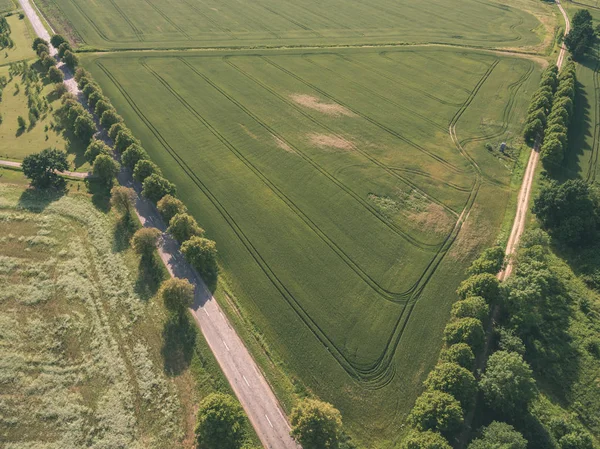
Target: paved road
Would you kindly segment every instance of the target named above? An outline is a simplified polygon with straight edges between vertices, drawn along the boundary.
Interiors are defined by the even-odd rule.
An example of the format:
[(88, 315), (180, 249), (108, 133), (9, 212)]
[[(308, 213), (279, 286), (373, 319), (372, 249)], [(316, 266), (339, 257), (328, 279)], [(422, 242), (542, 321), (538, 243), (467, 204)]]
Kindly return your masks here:
[[(520, 240), (525, 228), (526, 220), (529, 207), (532, 185), (538, 161), (540, 156), (538, 143), (533, 147), (526, 169), (521, 188), (519, 192), (517, 203), (517, 210), (507, 245), (506, 254), (508, 257), (508, 263), (505, 269), (498, 274), (499, 280), (504, 280), (508, 278), (512, 272), (513, 268), (513, 262), (510, 258), (515, 252), (518, 247)], [(559, 0), (555, 0), (557, 5), (562, 14), (565, 21), (565, 36), (570, 30), (570, 21)], [(567, 51), (565, 45), (562, 44), (556, 63), (559, 69), (561, 68)]]
[[(201, 330), (221, 368), (246, 412), (263, 445), (269, 449), (300, 449), (290, 436), (290, 426), (272, 390), (244, 344), (223, 313), (219, 305), (198, 275), (185, 260), (179, 250), (179, 246), (166, 232), (166, 227), (154, 206), (140, 195), (141, 186), (133, 181), (130, 172), (124, 170), (119, 175), (119, 182), (123, 185), (133, 187), (137, 193), (135, 203), (137, 215), (144, 226), (155, 227), (163, 231), (163, 242), (158, 251), (171, 276), (186, 278), (195, 285), (195, 301), (191, 311), (197, 324)], [(18, 0), (32, 24), (37, 35), (49, 41), (50, 37), (40, 19), (37, 9), (30, 4), (29, 0)], [(81, 100), (84, 100), (73, 78), (73, 74), (62, 64), (58, 65), (65, 74), (65, 83), (70, 91)], [(106, 138), (106, 132), (102, 129), (101, 137)], [(51, 53), (55, 54), (57, 50), (51, 47)]]
[[(91, 177), (93, 175), (89, 172), (85, 173), (83, 172), (79, 172), (65, 171), (63, 172), (57, 172), (60, 174), (66, 176), (83, 179)], [(21, 167), (21, 163), (17, 162), (4, 160), (0, 160), (0, 166), (3, 166), (19, 168)]]

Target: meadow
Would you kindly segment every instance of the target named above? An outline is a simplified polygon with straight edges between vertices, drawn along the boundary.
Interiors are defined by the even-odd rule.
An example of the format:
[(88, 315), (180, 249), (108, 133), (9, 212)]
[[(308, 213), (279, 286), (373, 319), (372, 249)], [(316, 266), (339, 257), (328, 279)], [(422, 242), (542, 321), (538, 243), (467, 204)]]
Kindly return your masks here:
[[(539, 81), (540, 66), (528, 59), (483, 52), (414, 46), (406, 49), (318, 50), (221, 53), (121, 53), (85, 56), (83, 61), (168, 178), (176, 183), (181, 197), (218, 247), (223, 290), (237, 302), (282, 360), (293, 380), (339, 407), (354, 436), (371, 447), (392, 442), (440, 349), (442, 329), (465, 268), (482, 247), (495, 241), (504, 218), (514, 157), (518, 154), (520, 129), (528, 99)], [(499, 151), (500, 142), (509, 143), (506, 155)]]
[(425, 5), (417, 0), (405, 0), (402, 4), (389, 0), (347, 2), (332, 0), (326, 2), (261, 0), (252, 2), (201, 0), (141, 0), (97, 2), (92, 0), (39, 0), (40, 6), (58, 30), (80, 44), (92, 48), (106, 49), (232, 47), (303, 46), (442, 42), (455, 44), (491, 47), (523, 47), (537, 45), (540, 41), (539, 30), (544, 28), (533, 15), (509, 4), (474, 0), (431, 0)]
[(123, 231), (119, 216), (96, 209), (81, 182), (70, 183), (68, 195), (39, 192), (18, 185), (18, 171), (9, 179), (1, 178), (0, 190), (0, 438), (6, 448), (122, 447), (143, 448), (189, 447), (193, 429), (194, 408), (198, 400), (215, 390), (229, 392), (229, 388), (209, 350), (190, 319), (174, 333), (162, 303), (153, 297), (138, 259), (120, 237)]
[[(6, 66), (13, 62), (31, 59), (36, 56), (31, 47), (31, 43), (33, 39), (31, 36), (31, 31), (28, 23), (26, 19), (20, 19), (18, 14), (14, 14), (6, 18), (11, 30), (10, 36), (14, 43), (13, 48), (5, 48), (0, 50), (0, 66)], [(2, 5), (0, 1), (0, 10), (1, 12)]]

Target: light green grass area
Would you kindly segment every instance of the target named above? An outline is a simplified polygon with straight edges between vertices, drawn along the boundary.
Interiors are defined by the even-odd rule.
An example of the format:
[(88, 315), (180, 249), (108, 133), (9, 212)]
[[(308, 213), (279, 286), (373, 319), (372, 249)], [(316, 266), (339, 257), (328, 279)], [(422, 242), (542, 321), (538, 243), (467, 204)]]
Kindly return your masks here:
[(107, 214), (95, 209), (87, 194), (76, 193), (85, 189), (81, 181), (68, 184), (72, 193), (59, 197), (17, 187), (17, 176), (5, 178), (6, 170), (2, 170), (0, 180), (0, 356), (0, 435), (5, 447), (115, 447), (142, 448), (189, 447), (192, 436), (194, 411), (197, 401), (213, 391), (231, 391), (204, 341), (190, 318), (175, 327), (167, 317), (162, 303), (149, 292), (145, 271), (138, 268), (139, 260), (123, 243), (121, 222), (111, 213)]
[[(335, 0), (319, 2), (305, 0), (299, 1), (262, 0), (251, 2), (203, 0), (139, 0), (99, 2), (91, 0), (39, 0), (41, 8), (59, 30), (81, 44), (97, 48), (163, 48), (240, 47), (412, 43), (439, 42), (490, 47), (536, 46), (541, 40), (536, 30), (543, 28), (540, 22), (531, 14), (511, 5), (493, 1), (465, 0), (434, 0), (424, 3), (418, 0), (406, 0), (400, 3), (389, 0), (346, 2)], [(529, 8), (531, 2), (519, 1)]]
[[(500, 228), (508, 199), (512, 162), (497, 150), (501, 141), (516, 145), (529, 96), (537, 86), (540, 68), (530, 60), (480, 52), (429, 47), (414, 49), (264, 52), (248, 54), (186, 53), (86, 56), (83, 61), (165, 174), (177, 184), (181, 197), (218, 246), (225, 285), (296, 380), (340, 408), (354, 435), (369, 448), (393, 441), (440, 349), (442, 331), (465, 267), (483, 245), (493, 243)], [(448, 130), (456, 131), (457, 143), (452, 140)]]
[[(40, 86), (41, 90), (37, 96), (48, 103), (47, 109), (43, 111), (39, 120), (32, 127), (29, 115), (28, 96), (26, 92), (26, 86), (21, 75), (11, 77), (8, 67), (0, 67), (0, 76), (5, 76), (9, 81), (4, 90), (0, 107), (0, 112), (2, 119), (0, 126), (0, 158), (19, 161), (29, 154), (36, 153), (46, 148), (55, 148), (66, 151), (73, 171), (89, 172), (90, 166), (83, 156), (85, 150), (80, 141), (57, 125), (54, 113), (61, 105), (61, 101), (53, 93), (53, 84), (49, 84), (41, 79), (34, 85)], [(20, 130), (17, 119), (20, 115), (27, 121), (27, 126), (24, 130)]]
[[(0, 50), (0, 66), (4, 66), (16, 61), (26, 60), (34, 58), (36, 56), (34, 51), (32, 50), (31, 45), (33, 38), (31, 37), (29, 25), (25, 19), (20, 19), (18, 14), (14, 14), (6, 18), (11, 28), (10, 36), (14, 42), (14, 46), (11, 48), (5, 48)], [(2, 6), (0, 2), (0, 11)]]

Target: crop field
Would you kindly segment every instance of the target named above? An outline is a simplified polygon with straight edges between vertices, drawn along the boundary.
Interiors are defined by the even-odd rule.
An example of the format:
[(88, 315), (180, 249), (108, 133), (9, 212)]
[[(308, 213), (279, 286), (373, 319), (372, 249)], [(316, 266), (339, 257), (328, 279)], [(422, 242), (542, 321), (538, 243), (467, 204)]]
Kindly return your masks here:
[(41, 447), (48, 448), (85, 447), (173, 448), (182, 446), (193, 430), (193, 408), (198, 400), (216, 389), (229, 390), (204, 342), (196, 336), (194, 327), (189, 327), (197, 344), (194, 356), (179, 357), (179, 346), (173, 338), (162, 303), (141, 293), (137, 259), (117, 242), (114, 216), (98, 211), (87, 196), (73, 193), (59, 198), (12, 185), (0, 184), (0, 438), (5, 448)]
[[(404, 418), (420, 388), (420, 382), (436, 358), (455, 289), (466, 266), (481, 247), (495, 239), (505, 212), (512, 162), (496, 148), (518, 136), (528, 98), (538, 83), (540, 67), (530, 60), (471, 51), (427, 47), (415, 49), (262, 52), (245, 54), (189, 53), (87, 55), (83, 61), (167, 176), (177, 184), (180, 195), (212, 239), (218, 241), (220, 261), (228, 287), (300, 379), (339, 407), (356, 434), (371, 438), (378, 432), (395, 432), (391, 423)], [(364, 422), (364, 407), (371, 409), (369, 419)]]
[(405, 0), (400, 3), (389, 0), (346, 2), (335, 0), (320, 2), (309, 0), (298, 1), (261, 0), (253, 2), (202, 0), (138, 0), (101, 2), (90, 0), (40, 0), (41, 6), (47, 16), (52, 17), (61, 31), (80, 43), (97, 48), (170, 48), (286, 46), (336, 44), (370, 44), (439, 42), (490, 47), (503, 46), (527, 46), (539, 44), (539, 36), (533, 31), (542, 25), (533, 15), (506, 4), (476, 0), (429, 0), (425, 6), (420, 0)]

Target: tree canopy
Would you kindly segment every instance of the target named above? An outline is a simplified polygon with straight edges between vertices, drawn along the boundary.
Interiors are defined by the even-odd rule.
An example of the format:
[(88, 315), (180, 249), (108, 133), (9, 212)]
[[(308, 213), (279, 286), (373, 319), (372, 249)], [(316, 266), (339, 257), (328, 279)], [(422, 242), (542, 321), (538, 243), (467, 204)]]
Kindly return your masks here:
[(305, 449), (338, 449), (342, 433), (342, 421), (340, 412), (328, 403), (313, 399), (304, 399), (292, 411), (290, 418), (292, 427), (291, 436)]
[(179, 314), (183, 313), (186, 309), (192, 305), (194, 300), (194, 287), (187, 279), (171, 278), (162, 283), (160, 290), (160, 295), (167, 309), (172, 312)]
[(572, 55), (575, 60), (582, 58), (587, 52), (592, 45), (595, 39), (592, 21), (592, 17), (589, 11), (584, 9), (579, 9), (574, 15), (571, 24), (571, 30), (564, 39), (565, 45)]
[(447, 393), (433, 390), (424, 392), (417, 400), (408, 418), (409, 422), (418, 430), (425, 431), (430, 430), (439, 432), (445, 435), (451, 435), (460, 429), (463, 422), (463, 412), (460, 403), (451, 395)]
[(197, 415), (197, 421), (195, 431), (197, 447), (204, 449), (240, 449), (245, 435), (244, 422), (244, 414), (242, 409), (238, 402), (231, 396), (221, 393), (212, 393), (203, 400), (200, 403)]
[(187, 208), (182, 201), (178, 199), (171, 195), (168, 194), (158, 201), (157, 206), (160, 214), (168, 225), (173, 216), (180, 213), (187, 213)]
[(68, 169), (69, 166), (66, 152), (55, 149), (46, 149), (38, 153), (32, 154), (24, 158), (22, 164), (22, 169), (25, 176), (30, 179), (33, 186), (39, 188), (46, 188), (52, 186), (58, 186), (63, 182), (57, 172), (62, 172)]
[(160, 230), (150, 227), (143, 227), (135, 232), (132, 238), (132, 244), (135, 251), (143, 257), (150, 257), (157, 246), (159, 240), (161, 236)]
[(465, 407), (469, 406), (473, 401), (477, 392), (477, 386), (475, 378), (472, 373), (468, 370), (455, 363), (445, 362), (436, 366), (429, 374), (424, 384), (428, 389), (441, 391), (450, 394), (460, 402)]
[(470, 443), (467, 449), (527, 449), (527, 440), (517, 431), (511, 425), (501, 422), (494, 421), (490, 425), (483, 429), (481, 436)]
[(172, 217), (169, 223), (168, 231), (175, 239), (181, 243), (189, 239), (193, 236), (197, 236), (202, 237), (205, 232), (197, 223), (193, 217), (186, 213), (179, 213)]
[(158, 174), (154, 173), (146, 178), (143, 182), (143, 187), (142, 194), (152, 202), (156, 203), (162, 198), (166, 195), (175, 195), (176, 191), (176, 186)]
[(402, 442), (400, 449), (451, 449), (451, 447), (447, 440), (441, 434), (431, 431), (412, 431)]

